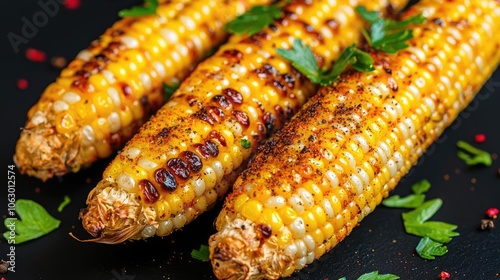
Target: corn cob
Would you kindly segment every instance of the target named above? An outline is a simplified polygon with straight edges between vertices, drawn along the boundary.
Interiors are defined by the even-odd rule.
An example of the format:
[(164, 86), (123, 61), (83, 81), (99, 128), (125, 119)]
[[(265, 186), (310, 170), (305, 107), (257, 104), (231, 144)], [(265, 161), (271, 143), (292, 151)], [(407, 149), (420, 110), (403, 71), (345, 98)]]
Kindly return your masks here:
[(184, 0), (163, 1), (156, 10), (156, 15), (125, 18), (117, 22), (87, 49), (82, 51), (61, 73), (57, 80), (46, 88), (38, 103), (31, 108), (28, 114), (28, 120), (17, 144), (14, 160), (20, 172), (45, 180), (87, 167), (97, 159), (107, 157), (125, 144), (137, 130), (164, 102), (163, 83), (171, 84), (185, 79), (199, 61), (213, 48), (220, 44), (227, 37), (223, 29), (224, 24), (244, 12), (253, 5), (270, 3), (270, 0), (190, 1)]
[(423, 25), (415, 26), (414, 35), (409, 48), (395, 55), (373, 52), (376, 71), (371, 73), (346, 72), (333, 86), (322, 88), (285, 127), (265, 144), (233, 186), (234, 192), (228, 196), (216, 223), (217, 232), (209, 239), (210, 255), (215, 275), (220, 279), (274, 279), (290, 275), (324, 254), (345, 238), (359, 222), (375, 208), (432, 143), (466, 106), (498, 65), (500, 58), (498, 50), (500, 26), (500, 3), (494, 0), (474, 1), (423, 0), (407, 12), (407, 16), (423, 13), (428, 19)]
[[(363, 24), (350, 5), (351, 1), (330, 1), (320, 0), (312, 2), (295, 1), (287, 6), (283, 18), (261, 32), (250, 37), (234, 36), (216, 54), (199, 65), (196, 69), (174, 94), (170, 100), (132, 139), (104, 172), (103, 179), (91, 192), (87, 200), (88, 208), (80, 214), (84, 228), (96, 238), (90, 241), (106, 243), (117, 243), (125, 240), (146, 238), (154, 235), (165, 236), (189, 223), (223, 197), (259, 142), (282, 126), (318, 88), (292, 68), (289, 62), (276, 55), (275, 47), (289, 47), (296, 35), (311, 46), (321, 65), (329, 66), (345, 47), (361, 39), (357, 31)], [(373, 8), (381, 9), (386, 1), (357, 1)], [(407, 1), (392, 1), (396, 8), (401, 8)]]

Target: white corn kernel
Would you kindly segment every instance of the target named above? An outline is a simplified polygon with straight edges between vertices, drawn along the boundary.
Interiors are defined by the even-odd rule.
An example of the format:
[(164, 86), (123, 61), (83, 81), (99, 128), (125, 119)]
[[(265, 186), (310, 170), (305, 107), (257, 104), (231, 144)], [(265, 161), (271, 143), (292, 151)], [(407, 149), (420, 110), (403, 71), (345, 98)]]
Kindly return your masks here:
[(303, 203), (302, 205), (307, 209), (312, 208), (310, 207), (314, 206), (314, 198), (311, 194), (310, 192), (303, 188), (299, 188), (297, 191), (297, 193), (301, 199), (301, 200)]
[(129, 158), (129, 159), (133, 159), (137, 157), (141, 152), (142, 151), (138, 148), (128, 148), (128, 149), (122, 152), (122, 154), (123, 154)]
[(303, 204), (303, 203), (300, 197), (296, 194), (292, 194), (289, 200), (289, 202), (294, 210), (299, 214), (303, 212), (305, 210)]
[(197, 179), (193, 181), (194, 190), (195, 194), (196, 197), (200, 197), (205, 191), (205, 183), (201, 178), (197, 178)]
[(170, 219), (165, 221), (160, 222), (156, 233), (159, 236), (166, 236), (173, 232), (173, 223)]
[(115, 133), (119, 131), (121, 127), (121, 123), (119, 115), (115, 112), (114, 112), (110, 114), (107, 119), (108, 123), (110, 126), (110, 131), (111, 133)]
[(108, 70), (105, 69), (101, 71), (101, 73), (108, 82), (108, 83), (113, 84), (116, 82), (116, 78), (112, 72)]
[(302, 238), (305, 234), (306, 233), (305, 224), (302, 218), (301, 217), (297, 217), (289, 226), (289, 228), (292, 234), (293, 238), (297, 239), (298, 238)]
[(316, 244), (313, 237), (309, 234), (306, 234), (303, 239), (304, 242), (307, 248), (308, 253), (309, 252), (313, 252), (316, 246)]
[(115, 87), (109, 87), (107, 90), (108, 95), (111, 97), (113, 104), (117, 107), (121, 105), (121, 102), (119, 94)]
[(140, 73), (139, 76), (140, 80), (146, 91), (149, 91), (151, 88), (152, 84), (150, 76), (146, 73)]
[(218, 179), (221, 179), (223, 177), (224, 173), (224, 171), (222, 163), (219, 161), (214, 161), (212, 165), (213, 169), (214, 170), (216, 175)]
[(126, 47), (130, 49), (137, 48), (139, 47), (139, 41), (136, 39), (132, 37), (128, 36), (122, 36), (121, 35), (120, 40)]
[(69, 91), (65, 93), (62, 98), (63, 100), (70, 104), (73, 104), (77, 102), (81, 99), (80, 95), (77, 94), (73, 92)]
[(153, 63), (153, 67), (158, 74), (161, 78), (165, 78), (166, 74), (166, 70), (162, 63), (156, 61), (156, 62)]
[(164, 39), (168, 41), (166, 42), (173, 44), (178, 42), (179, 38), (177, 34), (177, 33), (170, 29), (164, 28), (163, 28), (159, 30)]
[(217, 177), (214, 170), (210, 167), (205, 167), (202, 174), (203, 174), (202, 177), (205, 183), (205, 186), (206, 190), (211, 190), (215, 185), (217, 181)]
[(76, 57), (78, 59), (80, 59), (84, 61), (88, 61), (93, 57), (92, 53), (88, 50), (83, 50), (79, 52)]
[(323, 199), (322, 203), (322, 207), (324, 211), (327, 218), (328, 219), (333, 219), (334, 217), (334, 213), (333, 208), (329, 200), (327, 199)]
[(265, 206), (269, 208), (273, 208), (277, 209), (282, 206), (286, 204), (285, 198), (284, 198), (281, 196), (273, 196), (266, 200)]
[(55, 102), (54, 101), (53, 108), (55, 112), (59, 112), (64, 111), (69, 109), (69, 106), (65, 101), (59, 100)]
[(328, 179), (331, 185), (331, 187), (335, 187), (338, 186), (339, 182), (337, 175), (331, 170), (327, 170), (326, 174), (325, 174), (327, 179)]
[(31, 120), (31, 123), (35, 124), (33, 125), (37, 125), (48, 122), (43, 112), (39, 111), (36, 111)]
[(87, 145), (93, 144), (95, 140), (95, 136), (93, 128), (89, 125), (85, 125), (82, 129), (82, 144)]
[(135, 186), (135, 181), (130, 175), (123, 173), (117, 176), (117, 183), (120, 188), (126, 191), (128, 191), (132, 190)]
[(305, 243), (302, 239), (298, 239), (294, 241), (294, 242), (297, 248), (297, 257), (301, 258), (306, 256), (308, 252), (307, 249), (307, 247)]
[(148, 238), (154, 236), (156, 232), (156, 228), (155, 227), (151, 225), (147, 225), (141, 232), (141, 237), (144, 238)]
[(148, 171), (153, 169), (158, 166), (158, 164), (150, 160), (146, 159), (141, 159), (140, 161), (139, 159), (138, 165), (144, 169)]
[(186, 224), (187, 220), (186, 216), (185, 215), (181, 213), (181, 214), (176, 215), (173, 221), (173, 224), (176, 229), (181, 229)]

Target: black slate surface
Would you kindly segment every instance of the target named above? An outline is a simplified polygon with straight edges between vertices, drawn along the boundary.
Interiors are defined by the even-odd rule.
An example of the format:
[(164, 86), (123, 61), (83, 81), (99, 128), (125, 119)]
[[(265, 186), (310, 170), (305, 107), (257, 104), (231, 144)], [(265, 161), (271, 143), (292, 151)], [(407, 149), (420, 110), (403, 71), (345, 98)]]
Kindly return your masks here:
[[(456, 156), (455, 143), (459, 140), (473, 141), (475, 133), (484, 133), (488, 139), (478, 147), (500, 155), (500, 131), (498, 124), (500, 117), (500, 71), (497, 71), (480, 93), (473, 103), (429, 150), (398, 186), (394, 194), (409, 194), (411, 184), (425, 178), (433, 184), (427, 198), (442, 198), (445, 204), (432, 219), (457, 224), (460, 235), (448, 244), (449, 253), (433, 261), (424, 261), (415, 254), (414, 249), (420, 238), (404, 233), (400, 214), (406, 210), (390, 209), (382, 206), (362, 221), (360, 226), (332, 251), (300, 272), (293, 275), (292, 279), (337, 279), (343, 276), (353, 280), (364, 273), (377, 270), (398, 275), (403, 279), (438, 279), (439, 272), (443, 270), (450, 272), (453, 279), (500, 279), (500, 228), (484, 232), (479, 230), (479, 223), (488, 207), (500, 207), (500, 164), (497, 159), (490, 168), (467, 168)], [(43, 205), (53, 216), (62, 221), (59, 229), (39, 239), (15, 246), (15, 271), (0, 276), (7, 280), (30, 279), (64, 280), (71, 279), (141, 280), (146, 279), (214, 279), (210, 265), (190, 258), (190, 251), (207, 242), (208, 236), (214, 232), (212, 224), (220, 205), (179, 232), (165, 238), (152, 238), (148, 240), (117, 245), (79, 243), (67, 235), (71, 231), (82, 238), (87, 236), (77, 218), (79, 209), (84, 207), (86, 196), (100, 178), (109, 160), (100, 161), (91, 168), (65, 177), (61, 180), (54, 179), (45, 183), (16, 173), (16, 198), (32, 199)], [(5, 175), (0, 192), (0, 216), (7, 216), (7, 166), (11, 165), (15, 142), (26, 119), (26, 112), (38, 99), (44, 88), (57, 77), (59, 71), (50, 69), (47, 63), (32, 63), (25, 58), (24, 51), (27, 47), (39, 48), (51, 56), (59, 55), (72, 58), (115, 21), (119, 10), (139, 3), (139, 1), (121, 0), (82, 1), (81, 9), (70, 11), (59, 5), (59, 11), (48, 18), (46, 24), (41, 25), (26, 44), (21, 44), (19, 53), (15, 52), (7, 37), (8, 32), (21, 34), (24, 17), (30, 19), (43, 9), (35, 1), (23, 1), (2, 2), (1, 47), (2, 127), (0, 167)], [(0, 259), (8, 259), (9, 246), (2, 237), (0, 241)], [(61, 214), (55, 210), (66, 194), (73, 200)], [(19, 77), (29, 79), (29, 89), (21, 91), (15, 86)]]

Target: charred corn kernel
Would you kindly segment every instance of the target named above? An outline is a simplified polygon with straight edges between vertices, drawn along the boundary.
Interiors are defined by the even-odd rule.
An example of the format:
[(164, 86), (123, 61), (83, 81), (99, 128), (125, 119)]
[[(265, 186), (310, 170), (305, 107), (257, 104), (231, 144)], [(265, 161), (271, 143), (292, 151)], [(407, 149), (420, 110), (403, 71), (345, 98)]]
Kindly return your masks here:
[[(406, 16), (424, 12), (428, 19), (426, 23), (415, 26), (415, 37), (408, 42), (413, 48), (391, 55), (373, 51), (376, 68), (374, 73), (348, 72), (331, 86), (321, 88), (316, 96), (312, 97), (292, 120), (260, 149), (243, 175), (237, 179), (233, 192), (226, 201), (216, 223), (219, 232), (211, 237), (209, 243), (214, 273), (221, 279), (243, 279), (238, 275), (258, 279), (274, 279), (291, 274), (320, 257), (346, 237), (359, 222), (375, 208), (423, 153), (471, 100), (477, 91), (500, 63), (500, 54), (497, 50), (500, 38), (491, 39), (488, 32), (500, 32), (500, 3), (496, 1), (470, 1), (422, 0), (407, 11)], [(298, 216), (290, 224), (285, 221), (282, 230), (289, 229), (293, 238), (287, 244), (259, 234), (264, 226), (246, 218), (241, 212), (235, 211), (233, 204), (241, 195), (265, 193), (265, 190), (278, 190), (287, 185), (288, 192), (279, 193), (288, 202), (276, 211), (284, 219), (286, 206), (298, 212)], [(457, 86), (464, 70), (449, 63), (436, 66), (434, 75), (427, 74), (428, 64), (435, 63), (432, 58), (442, 52), (441, 61), (456, 61), (464, 43), (474, 61), (489, 61), (491, 65), (481, 64), (485, 68), (467, 67), (470, 72), (463, 85)], [(341, 148), (330, 156), (318, 157), (317, 152), (326, 147), (318, 142), (337, 142)], [(321, 161), (316, 173), (298, 172), (313, 161)], [(440, 39), (432, 49), (427, 47), (429, 40), (437, 35)], [(347, 113), (335, 113), (335, 118), (331, 118), (331, 112), (338, 112), (339, 108), (350, 108)], [(408, 91), (415, 99), (401, 104)], [(437, 87), (438, 79), (446, 81), (450, 86)], [(443, 103), (444, 97), (453, 98), (451, 107)], [(402, 65), (408, 68), (407, 72), (386, 71), (388, 69), (403, 69)], [(260, 175), (265, 172), (272, 172), (271, 180)], [(262, 212), (275, 209), (264, 203)], [(482, 43), (475, 45), (469, 44), (471, 39)], [(313, 133), (318, 141), (308, 141)], [(307, 152), (300, 152), (301, 145), (307, 147)], [(234, 250), (245, 246), (245, 253)], [(487, 17), (495, 18), (488, 22), (481, 20)], [(456, 32), (460, 38), (449, 39)], [(322, 124), (317, 124), (320, 119), (329, 120)], [(468, 19), (466, 24), (453, 24)], [(397, 89), (392, 84), (388, 80), (396, 81)], [(441, 24), (436, 24), (435, 19), (443, 20)], [(449, 92), (452, 87), (459, 93)]]
[[(271, 0), (234, 0), (226, 1), (222, 4), (216, 1), (207, 4), (200, 1), (175, 0), (173, 1), (161, 1), (155, 17), (147, 16), (122, 19), (109, 28), (91, 47), (79, 53), (75, 59), (62, 71), (60, 77), (46, 88), (37, 104), (28, 113), (27, 129), (23, 130), (16, 146), (15, 161), (21, 173), (37, 177), (44, 180), (89, 166), (99, 158), (85, 151), (99, 146), (99, 151), (116, 150), (122, 148), (119, 143), (125, 143), (164, 101), (163, 84), (184, 80), (187, 76), (211, 49), (223, 42), (227, 35), (222, 26), (254, 5), (268, 4)], [(78, 133), (83, 126), (90, 125), (98, 117), (107, 118), (111, 116), (111, 130), (106, 134), (96, 138), (94, 143), (81, 145)], [(65, 117), (62, 124), (59, 113), (64, 111), (72, 112), (72, 119)], [(45, 147), (44, 149), (32, 149), (33, 144)], [(85, 110), (95, 108), (97, 115), (92, 111), (86, 114)], [(120, 115), (118, 122), (113, 113)], [(205, 10), (204, 14), (199, 13), (203, 6)], [(187, 33), (186, 23), (191, 25)], [(169, 35), (164, 39), (167, 30)]]
[[(301, 39), (310, 46), (317, 57), (324, 57), (317, 51), (321, 45), (323, 50), (337, 47), (331, 53), (331, 58), (323, 63), (331, 64), (344, 48), (358, 41), (361, 37), (354, 37), (346, 40), (341, 29), (335, 34), (322, 32), (320, 27), (310, 32), (310, 19), (302, 16), (305, 10), (313, 10), (323, 28), (330, 28), (327, 21), (334, 20), (332, 14), (324, 13), (322, 9), (325, 5), (334, 9), (340, 9), (352, 26), (344, 29), (359, 29), (363, 23), (357, 16), (348, 1), (338, 3), (326, 0), (307, 3), (299, 1), (288, 4), (289, 13), (271, 27), (264, 29), (259, 36), (234, 36), (211, 57), (198, 65), (196, 69), (181, 85), (166, 104), (129, 142), (126, 147), (144, 147), (138, 157), (132, 160), (119, 156), (113, 160), (120, 162), (124, 169), (137, 168), (139, 159), (147, 159), (157, 163), (158, 167), (148, 171), (148, 179), (134, 178), (138, 183), (140, 190), (125, 197), (115, 197), (108, 200), (111, 209), (129, 209), (131, 217), (117, 212), (105, 221), (99, 213), (100, 192), (92, 191), (88, 199), (88, 210), (81, 215), (84, 227), (95, 236), (100, 235), (93, 241), (114, 243), (130, 239), (144, 238), (138, 233), (148, 225), (157, 226), (158, 213), (144, 211), (149, 205), (176, 195), (180, 198), (178, 212), (171, 206), (172, 213), (180, 221), (191, 222), (194, 215), (186, 214), (194, 208), (199, 215), (207, 209), (196, 209), (196, 202), (183, 196), (184, 187), (194, 188), (195, 200), (205, 197), (208, 208), (223, 197), (260, 143), (287, 122), (303, 103), (317, 90), (317, 86), (312, 84), (295, 70), (288, 61), (276, 54), (276, 46), (289, 48), (293, 41), (292, 30), (301, 29), (304, 34)], [(254, 222), (262, 215), (261, 211), (274, 195), (280, 195), (287, 190), (282, 189), (275, 192), (269, 191), (250, 193), (241, 206), (241, 211)], [(309, 191), (304, 188), (295, 198), (296, 215), (310, 210), (315, 201), (313, 194), (318, 192), (315, 187)], [(186, 63), (180, 57), (190, 50), (180, 44), (167, 47), (173, 65)], [(185, 25), (179, 25), (160, 30), (160, 34), (169, 42), (177, 40), (182, 30), (189, 31)], [(103, 180), (95, 189), (116, 189), (115, 178), (105, 171)], [(152, 66), (159, 76), (165, 76), (167, 72), (163, 63), (155, 62)], [(300, 234), (305, 228), (299, 215), (295, 234)], [(272, 179), (274, 170), (262, 171), (262, 178)], [(209, 3), (213, 9), (221, 9), (215, 0)], [(196, 179), (203, 179), (204, 187), (193, 183)], [(308, 165), (306, 172), (313, 175), (315, 169)], [(378, 0), (379, 6), (386, 5), (387, 1)], [(175, 230), (181, 224), (173, 221)], [(403, 0), (392, 2), (400, 6)], [(278, 228), (279, 221), (273, 227)]]

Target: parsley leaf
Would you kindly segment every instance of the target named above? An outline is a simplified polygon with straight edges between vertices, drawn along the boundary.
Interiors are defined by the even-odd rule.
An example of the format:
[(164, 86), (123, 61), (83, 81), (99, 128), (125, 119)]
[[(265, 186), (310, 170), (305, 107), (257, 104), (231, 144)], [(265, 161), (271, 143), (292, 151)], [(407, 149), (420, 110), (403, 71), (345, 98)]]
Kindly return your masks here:
[(417, 207), (415, 210), (402, 214), (403, 219), (406, 232), (412, 234), (423, 237), (427, 236), (438, 242), (447, 243), (451, 241), (452, 237), (458, 236), (460, 234), (454, 231), (459, 226), (443, 222), (435, 221), (428, 221), (439, 209), (443, 203), (441, 199), (437, 198), (428, 201)]
[(57, 209), (58, 212), (62, 212), (62, 211), (66, 205), (67, 206), (71, 201), (71, 200), (69, 196), (65, 195), (63, 200), (60, 204)]
[(400, 277), (392, 274), (378, 274), (378, 271), (372, 271), (374, 272), (366, 273), (357, 278), (357, 280), (391, 280), (400, 279)]
[(226, 24), (225, 29), (230, 32), (236, 34), (247, 34), (250, 36), (255, 34), (272, 23), (277, 19), (281, 18), (283, 15), (282, 7), (278, 5), (271, 5), (269, 6), (255, 6), (245, 13), (239, 16), (235, 19), (231, 21)]
[(312, 83), (319, 84), (326, 86), (330, 84), (337, 79), (344, 70), (350, 65), (357, 71), (366, 72), (374, 71), (373, 61), (372, 57), (368, 54), (356, 48), (355, 45), (351, 45), (344, 50), (332, 68), (328, 71), (320, 70), (314, 55), (309, 46), (305, 46), (301, 40), (295, 38), (291, 50), (279, 49), (275, 50), (279, 55), (288, 60), (291, 61), (293, 67), (310, 79)]
[(418, 244), (416, 248), (416, 250), (420, 257), (424, 259), (431, 260), (435, 259), (435, 256), (442, 256), (448, 252), (448, 250), (446, 246), (439, 242), (437, 242), (428, 237), (423, 237)]
[(207, 245), (200, 245), (200, 246), (199, 250), (194, 249), (191, 253), (192, 258), (205, 262), (209, 261), (209, 250)]
[(136, 17), (148, 15), (152, 15), (156, 13), (156, 10), (159, 5), (159, 4), (158, 0), (145, 0), (145, 6), (137, 6), (130, 8), (132, 9), (127, 9), (119, 11), (118, 15), (121, 17)]
[(241, 139), (241, 146), (246, 149), (252, 148), (251, 147), (251, 142), (247, 139)]
[(12, 239), (10, 236), (12, 229), (16, 234), (14, 238), (15, 244), (19, 244), (31, 240), (38, 238), (51, 232), (59, 227), (60, 221), (54, 218), (39, 204), (30, 200), (20, 199), (16, 201), (15, 206), (16, 211), (20, 219), (14, 218), (9, 218), (5, 219), (4, 224), (10, 230), (2, 234), (6, 240)]
[(170, 85), (165, 83), (163, 84), (163, 88), (165, 96), (165, 101), (168, 101), (171, 97), (174, 92), (179, 88), (180, 84), (181, 83), (175, 82), (174, 82)]
[(416, 183), (414, 183), (411, 187), (412, 191), (416, 194), (422, 194), (426, 192), (430, 189), (431, 185), (429, 181), (425, 179), (424, 179), (420, 181)]
[(430, 182), (425, 179), (411, 185), (411, 189), (415, 193), (404, 197), (400, 197), (399, 195), (395, 195), (385, 199), (382, 202), (383, 205), (387, 207), (408, 208), (415, 208), (421, 205), (425, 201), (425, 197), (424, 193), (428, 191), (431, 186)]
[(462, 141), (457, 141), (457, 147), (463, 150), (458, 152), (457, 156), (465, 162), (469, 166), (480, 164), (487, 166), (492, 166), (492, 159), (491, 155), (487, 152), (474, 147), (466, 142)]
[(408, 208), (415, 208), (422, 204), (425, 200), (425, 195), (423, 194), (413, 194), (403, 197), (398, 196), (400, 195), (395, 195), (383, 200), (382, 204), (387, 207)]
[(371, 24), (369, 32), (363, 28), (362, 33), (370, 45), (375, 49), (383, 51), (387, 53), (394, 53), (407, 47), (406, 41), (413, 38), (413, 30), (405, 28), (412, 24), (421, 24), (427, 19), (420, 14), (401, 21), (395, 21), (379, 17), (378, 13), (373, 11), (369, 12), (364, 6), (357, 6), (356, 10), (362, 18)]

